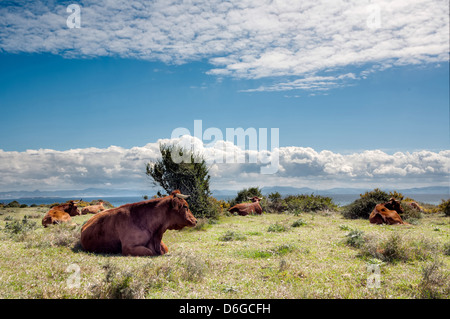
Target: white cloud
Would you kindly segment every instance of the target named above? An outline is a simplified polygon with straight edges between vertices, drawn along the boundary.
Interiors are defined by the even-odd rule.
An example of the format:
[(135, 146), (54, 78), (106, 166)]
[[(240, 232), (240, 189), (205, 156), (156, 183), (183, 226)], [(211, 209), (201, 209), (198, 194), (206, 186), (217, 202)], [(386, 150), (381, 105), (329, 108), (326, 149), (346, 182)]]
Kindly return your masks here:
[[(103, 1), (82, 1), (80, 29), (68, 29), (66, 7), (55, 1), (35, 1), (25, 2), (24, 7), (0, 4), (0, 49), (7, 52), (49, 52), (70, 57), (113, 56), (161, 61), (169, 63), (183, 63), (205, 59), (213, 65), (208, 73), (212, 75), (254, 79), (270, 77), (298, 77), (290, 83), (282, 80), (277, 84), (254, 90), (326, 89), (340, 84), (320, 72), (337, 72), (344, 67), (353, 66), (369, 69), (362, 75), (367, 76), (370, 72), (396, 65), (416, 64), (448, 61), (449, 43), (449, 12), (448, 1), (437, 0), (309, 1), (278, 0), (274, 1), (211, 0), (173, 1), (162, 0), (152, 1), (103, 0)], [(326, 82), (313, 86), (304, 86), (302, 80), (323, 77)]]
[[(145, 174), (145, 164), (159, 158), (159, 143), (179, 143), (184, 140), (185, 145), (193, 144), (195, 150), (203, 154), (209, 163), (212, 186), (215, 189), (238, 189), (251, 186), (307, 186), (320, 189), (335, 187), (417, 187), (435, 185), (448, 185), (450, 173), (450, 150), (435, 152), (428, 151), (406, 152), (398, 152), (391, 155), (379, 150), (370, 150), (349, 154), (340, 154), (325, 150), (320, 152), (308, 147), (279, 147), (279, 169), (275, 174), (267, 175), (260, 174), (261, 162), (249, 163), (248, 156), (249, 150), (244, 150), (227, 142), (218, 141), (212, 146), (207, 147), (199, 140), (193, 137), (185, 136), (178, 139), (166, 139), (140, 147), (126, 148), (112, 146), (103, 149), (97, 148), (74, 149), (62, 151), (48, 149), (30, 150), (22, 152), (7, 152), (0, 149), (0, 191), (41, 189), (46, 190), (78, 189), (90, 187), (102, 187), (139, 189), (152, 187), (150, 181)], [(247, 156), (245, 163), (226, 163), (225, 156), (234, 151), (236, 156)], [(217, 162), (217, 158), (223, 158), (222, 164)]]

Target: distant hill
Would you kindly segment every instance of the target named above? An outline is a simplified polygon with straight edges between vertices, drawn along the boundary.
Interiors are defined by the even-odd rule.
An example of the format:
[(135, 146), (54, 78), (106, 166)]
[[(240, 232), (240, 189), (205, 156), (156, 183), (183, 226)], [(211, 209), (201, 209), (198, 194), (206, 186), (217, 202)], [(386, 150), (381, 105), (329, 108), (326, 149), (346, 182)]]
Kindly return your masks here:
[(114, 189), (92, 188), (86, 188), (88, 189), (76, 190), (43, 191), (38, 190), (32, 191), (18, 191), (0, 192), (0, 199), (19, 198), (29, 198), (52, 197), (86, 197), (96, 197), (135, 196), (152, 195), (157, 191), (147, 190)]
[[(30, 191), (16, 191), (0, 192), (0, 199), (9, 199), (51, 197), (95, 197), (141, 196), (146, 195), (151, 196), (155, 194), (157, 190), (153, 189), (140, 190), (126, 189), (89, 188), (85, 189), (77, 190), (42, 191), (38, 190)], [(331, 195), (338, 194), (360, 194), (373, 189), (365, 188), (333, 188), (324, 190), (320, 190), (307, 187), (300, 188), (284, 186), (275, 186), (271, 187), (262, 187), (263, 196), (274, 192), (278, 192), (282, 195), (303, 194)], [(405, 195), (414, 194), (450, 194), (450, 187), (442, 186), (432, 186), (430, 187), (413, 188), (403, 189), (395, 189)], [(227, 197), (228, 195), (231, 198), (237, 195), (238, 190), (212, 190), (213, 196)], [(393, 189), (386, 189), (380, 188), (385, 191), (392, 191)]]

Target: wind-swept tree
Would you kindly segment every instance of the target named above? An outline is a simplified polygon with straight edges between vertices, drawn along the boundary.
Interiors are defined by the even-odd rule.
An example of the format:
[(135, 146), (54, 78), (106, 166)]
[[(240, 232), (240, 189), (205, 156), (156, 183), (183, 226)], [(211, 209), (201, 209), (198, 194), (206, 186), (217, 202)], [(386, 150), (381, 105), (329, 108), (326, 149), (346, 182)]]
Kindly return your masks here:
[(186, 200), (189, 204), (191, 212), (197, 217), (216, 217), (217, 213), (217, 209), (212, 205), (210, 199), (211, 193), (209, 188), (210, 176), (208, 173), (209, 169), (204, 158), (190, 150), (187, 150), (177, 146), (172, 145), (160, 144), (161, 159), (151, 162), (146, 165), (146, 173), (152, 180), (154, 184), (161, 187), (169, 194), (175, 189), (179, 189), (182, 193), (191, 196)]

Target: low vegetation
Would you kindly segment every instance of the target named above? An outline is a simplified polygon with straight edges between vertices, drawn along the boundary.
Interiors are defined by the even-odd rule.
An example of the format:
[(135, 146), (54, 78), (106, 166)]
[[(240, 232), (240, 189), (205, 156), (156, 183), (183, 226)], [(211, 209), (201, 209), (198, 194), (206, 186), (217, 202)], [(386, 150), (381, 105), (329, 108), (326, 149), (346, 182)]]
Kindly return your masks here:
[[(328, 207), (323, 210), (300, 210), (300, 200), (307, 198), (323, 201), (309, 195), (304, 197), (296, 196), (290, 199), (274, 196), (266, 199), (265, 207), (277, 204), (287, 208), (270, 214), (267, 209), (262, 215), (235, 216), (226, 213), (225, 202), (215, 201), (221, 212), (217, 218), (200, 219), (198, 227), (166, 232), (163, 239), (169, 248), (168, 255), (156, 257), (130, 257), (115, 255), (86, 253), (80, 246), (80, 228), (92, 215), (73, 216), (74, 226), (64, 224), (43, 228), (40, 223), (49, 207), (4, 207), (0, 209), (0, 298), (240, 298), (450, 298), (449, 274), (450, 264), (450, 221), (443, 211), (422, 214), (416, 225), (391, 226), (370, 224), (366, 218), (347, 218), (341, 213), (348, 208)], [(372, 288), (368, 283), (368, 265), (375, 265), (380, 268), (380, 288)], [(299, 204), (290, 210), (287, 203)]]

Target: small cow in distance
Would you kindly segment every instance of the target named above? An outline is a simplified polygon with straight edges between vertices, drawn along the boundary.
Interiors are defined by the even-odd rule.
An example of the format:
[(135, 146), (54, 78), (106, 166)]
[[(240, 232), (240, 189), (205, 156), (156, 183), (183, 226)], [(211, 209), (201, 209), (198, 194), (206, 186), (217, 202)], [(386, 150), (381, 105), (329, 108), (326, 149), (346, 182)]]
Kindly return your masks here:
[(87, 206), (83, 208), (82, 207), (81, 214), (83, 214), (84, 215), (89, 213), (92, 214), (97, 214), (97, 213), (102, 211), (106, 209), (104, 208), (103, 204), (103, 201), (98, 201), (100, 202), (96, 205), (93, 205)]
[(71, 216), (76, 216), (81, 214), (77, 207), (77, 203), (81, 201), (81, 199), (78, 201), (70, 201), (67, 203), (62, 204), (51, 208), (42, 219), (42, 224), (45, 228), (49, 225), (56, 224), (63, 222), (67, 222), (71, 221)]
[(229, 209), (227, 210), (232, 213), (237, 213), (242, 216), (246, 216), (246, 215), (254, 213), (258, 214), (262, 214), (262, 209), (259, 203), (259, 202), (263, 199), (256, 196), (253, 197), (248, 199), (252, 201), (252, 203), (243, 203), (237, 204)]
[(417, 203), (416, 202), (413, 202), (409, 203), (409, 206), (414, 209), (420, 212), (423, 212), (423, 210), (421, 206)]
[(374, 209), (371, 213), (369, 217), (370, 223), (377, 224), (386, 224), (390, 225), (405, 224), (409, 224), (402, 220), (399, 214), (403, 214), (403, 210), (401, 206), (399, 201), (397, 201), (392, 197), (389, 202), (384, 203), (376, 205)]
[(168, 229), (180, 230), (186, 226), (191, 227), (196, 225), (197, 221), (189, 209), (188, 204), (185, 199), (190, 196), (181, 194), (179, 190), (175, 190), (169, 196), (123, 205), (119, 207), (103, 211), (90, 218), (83, 226), (81, 230), (81, 244), (84, 250), (96, 253), (109, 253), (136, 256), (152, 256), (164, 254), (168, 252), (168, 248), (162, 241), (163, 234)]

